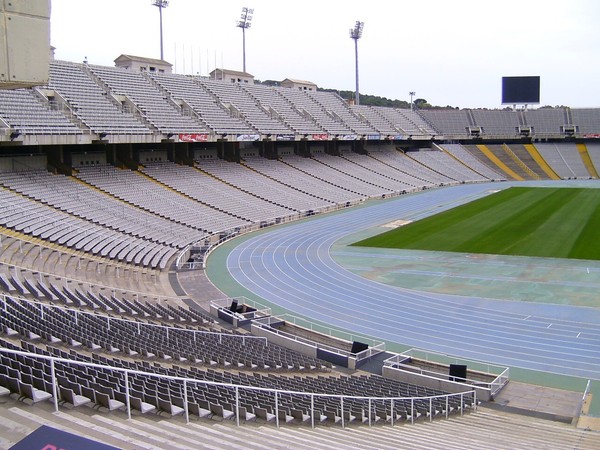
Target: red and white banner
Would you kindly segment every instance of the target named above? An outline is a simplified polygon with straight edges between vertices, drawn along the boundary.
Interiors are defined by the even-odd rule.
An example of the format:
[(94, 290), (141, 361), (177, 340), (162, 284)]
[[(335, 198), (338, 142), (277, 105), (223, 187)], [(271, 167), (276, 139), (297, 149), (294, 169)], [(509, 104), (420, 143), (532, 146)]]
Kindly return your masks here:
[(179, 134), (179, 141), (182, 142), (207, 142), (210, 135), (206, 134)]
[(312, 140), (317, 141), (321, 141), (328, 140), (328, 135), (326, 134), (313, 134), (312, 136)]

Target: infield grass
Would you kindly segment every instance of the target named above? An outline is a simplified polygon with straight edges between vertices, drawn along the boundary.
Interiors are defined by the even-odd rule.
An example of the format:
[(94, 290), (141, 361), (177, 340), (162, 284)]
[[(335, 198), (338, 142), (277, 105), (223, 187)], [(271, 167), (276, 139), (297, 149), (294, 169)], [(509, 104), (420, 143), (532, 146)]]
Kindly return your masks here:
[(371, 247), (428, 250), (458, 252), (600, 260), (600, 189), (560, 188), (529, 188), (513, 187), (461, 206), (409, 224), (351, 245)]

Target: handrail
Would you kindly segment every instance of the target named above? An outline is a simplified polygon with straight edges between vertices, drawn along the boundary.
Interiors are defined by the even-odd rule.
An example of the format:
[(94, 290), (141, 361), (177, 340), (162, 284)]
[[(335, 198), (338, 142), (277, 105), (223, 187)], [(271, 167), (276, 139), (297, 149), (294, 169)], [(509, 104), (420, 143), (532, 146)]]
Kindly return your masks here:
[[(184, 416), (187, 424), (189, 420), (189, 413), (187, 397), (188, 389), (188, 384), (198, 385), (217, 386), (233, 389), (235, 393), (235, 411), (239, 411), (240, 401), (240, 390), (256, 391), (272, 395), (275, 402), (275, 417), (277, 428), (280, 423), (278, 412), (279, 402), (278, 398), (282, 395), (309, 396), (311, 401), (310, 415), (313, 429), (315, 425), (315, 404), (314, 400), (319, 398), (339, 400), (341, 409), (341, 425), (345, 426), (345, 412), (350, 413), (350, 410), (344, 410), (344, 400), (367, 400), (369, 405), (368, 418), (369, 426), (373, 425), (371, 415), (372, 410), (371, 405), (373, 401), (382, 402), (389, 402), (393, 411), (395, 402), (402, 401), (410, 401), (411, 407), (410, 422), (414, 424), (415, 412), (415, 401), (422, 402), (428, 406), (427, 415), (432, 422), (436, 411), (434, 407), (433, 400), (445, 401), (445, 417), (449, 417), (449, 399), (460, 399), (460, 410), (462, 416), (465, 406), (465, 397), (473, 400), (473, 411), (477, 411), (477, 391), (470, 390), (458, 393), (418, 397), (380, 397), (358, 396), (335, 394), (318, 394), (310, 392), (306, 392), (238, 385), (230, 383), (223, 383), (177, 376), (160, 374), (129, 369), (88, 362), (74, 360), (0, 347), (0, 353), (14, 354), (49, 361), (52, 380), (52, 399), (55, 411), (59, 411), (58, 381), (56, 375), (56, 362), (72, 365), (79, 365), (117, 372), (124, 374), (125, 393), (127, 400), (126, 406), (128, 418), (131, 418), (131, 406), (129, 402), (129, 375), (140, 375), (181, 382), (183, 383), (184, 401)], [(240, 426), (240, 420), (236, 413), (236, 425)], [(394, 425), (394, 414), (390, 425)]]
[[(367, 336), (353, 333), (350, 333), (327, 326), (316, 323), (300, 317), (289, 314), (281, 314), (283, 315), (274, 316), (272, 320), (280, 320), (287, 321), (297, 326), (302, 326), (309, 329), (311, 331), (318, 331), (318, 329), (327, 330), (327, 335), (333, 337), (338, 337), (341, 339), (346, 339), (350, 341), (360, 340), (365, 342), (372, 346), (376, 346), (383, 342), (374, 339)], [(306, 326), (300, 324), (302, 324), (308, 325)]]
[[(461, 362), (477, 364), (485, 366), (488, 372), (496, 377), (490, 382), (466, 379), (466, 383), (479, 388), (489, 390), (492, 396), (496, 394), (502, 389), (509, 379), (510, 368), (492, 364), (487, 362), (463, 359), (460, 359)], [(418, 352), (422, 352), (425, 355), (423, 359), (430, 362), (429, 356), (433, 355), (439, 358), (449, 358), (458, 361), (458, 358), (446, 354), (430, 351), (411, 348), (403, 353), (393, 356), (384, 361), (384, 366), (403, 369), (401, 366), (409, 367), (402, 363), (412, 357), (418, 357), (413, 355)], [(443, 374), (425, 369), (410, 367), (411, 371), (420, 373), (426, 376), (438, 378), (442, 375), (447, 377), (447, 373)], [(492, 368), (497, 369), (493, 373)]]
[(584, 413), (584, 407), (586, 399), (589, 394), (591, 387), (591, 379), (588, 379), (585, 390), (584, 391), (579, 403), (579, 415), (583, 415)]
[(222, 343), (224, 335), (226, 338), (241, 339), (243, 344), (245, 344), (246, 339), (263, 341), (266, 347), (268, 343), (267, 338), (248, 335), (240, 335), (223, 333), (211, 331), (197, 330), (186, 328), (182, 328), (174, 326), (167, 326), (146, 322), (142, 322), (134, 320), (125, 319), (108, 315), (100, 314), (69, 308), (34, 301), (22, 298), (22, 297), (4, 294), (0, 294), (0, 298), (4, 306), (4, 311), (7, 311), (7, 303), (6, 298), (13, 300), (17, 299), (22, 302), (33, 304), (39, 306), (40, 310), (40, 314), (43, 319), (43, 308), (56, 309), (67, 312), (74, 313), (75, 317), (75, 322), (77, 322), (77, 316), (80, 314), (88, 315), (97, 318), (102, 317), (107, 319), (107, 326), (110, 331), (110, 322), (113, 321), (129, 323), (136, 325), (139, 333), (141, 327), (146, 326), (166, 329), (166, 335), (169, 336), (169, 330), (180, 332), (191, 332), (194, 336), (194, 342), (196, 334), (207, 335), (215, 335), (219, 336), (219, 343)]

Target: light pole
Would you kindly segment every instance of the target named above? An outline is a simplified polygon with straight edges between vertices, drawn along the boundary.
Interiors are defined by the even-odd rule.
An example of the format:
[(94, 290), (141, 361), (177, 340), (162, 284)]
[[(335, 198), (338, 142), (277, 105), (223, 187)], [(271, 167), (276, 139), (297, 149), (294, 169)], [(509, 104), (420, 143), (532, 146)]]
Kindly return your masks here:
[(409, 91), (410, 99), (410, 108), (412, 112), (413, 110), (413, 97), (414, 97), (416, 93), (415, 91), (411, 91), (410, 93)]
[(160, 22), (160, 59), (164, 61), (163, 44), (163, 36), (162, 13), (162, 9), (167, 7), (170, 1), (166, 0), (153, 0), (152, 4), (153, 6), (157, 6), (159, 10)]
[(364, 22), (356, 21), (354, 29), (350, 29), (350, 38), (354, 40), (355, 46), (355, 77), (356, 81), (355, 102), (356, 106), (360, 104), (359, 95), (359, 82), (358, 59), (358, 41), (362, 36), (363, 29), (364, 25)]
[(243, 39), (243, 72), (246, 73), (246, 54), (245, 31), (246, 29), (250, 28), (252, 18), (253, 10), (243, 6), (240, 19), (237, 23), (236, 26), (242, 29)]

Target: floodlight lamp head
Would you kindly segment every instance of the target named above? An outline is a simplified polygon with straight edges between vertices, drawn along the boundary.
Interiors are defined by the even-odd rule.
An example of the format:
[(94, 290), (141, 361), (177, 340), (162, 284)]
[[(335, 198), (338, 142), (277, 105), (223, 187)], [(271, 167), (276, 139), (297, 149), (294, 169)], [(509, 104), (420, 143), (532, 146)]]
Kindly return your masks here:
[(241, 14), (240, 19), (237, 23), (237, 27), (246, 29), (251, 27), (249, 26), (251, 26), (252, 15), (254, 11), (253, 10), (243, 6)]
[(357, 40), (361, 38), (364, 26), (364, 22), (356, 21), (355, 27), (352, 29), (350, 29), (350, 37), (353, 39)]
[(168, 0), (153, 0), (152, 5), (160, 8), (164, 8), (168, 6), (169, 2)]

